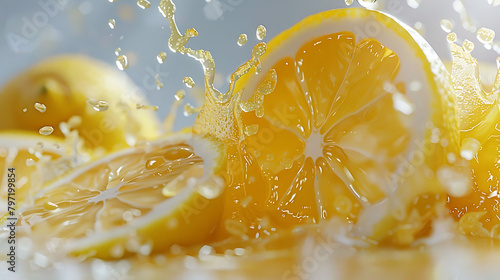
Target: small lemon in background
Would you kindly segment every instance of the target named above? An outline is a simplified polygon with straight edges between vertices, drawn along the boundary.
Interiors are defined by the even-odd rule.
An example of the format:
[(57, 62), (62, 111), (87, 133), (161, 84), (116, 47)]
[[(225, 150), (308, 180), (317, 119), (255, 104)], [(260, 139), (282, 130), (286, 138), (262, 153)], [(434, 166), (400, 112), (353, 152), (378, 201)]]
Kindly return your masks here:
[(137, 141), (154, 139), (158, 136), (160, 131), (159, 121), (153, 110), (137, 109), (137, 104), (147, 104), (145, 97), (136, 85), (123, 73), (111, 66), (92, 58), (81, 55), (60, 55), (43, 61), (21, 73), (6, 84), (0, 92), (0, 130), (13, 129), (19, 129), (38, 132), (58, 136), (64, 136), (66, 128), (60, 126), (61, 122), (69, 122), (84, 140), (86, 146), (92, 149), (103, 148), (107, 151), (115, 150), (134, 145)]

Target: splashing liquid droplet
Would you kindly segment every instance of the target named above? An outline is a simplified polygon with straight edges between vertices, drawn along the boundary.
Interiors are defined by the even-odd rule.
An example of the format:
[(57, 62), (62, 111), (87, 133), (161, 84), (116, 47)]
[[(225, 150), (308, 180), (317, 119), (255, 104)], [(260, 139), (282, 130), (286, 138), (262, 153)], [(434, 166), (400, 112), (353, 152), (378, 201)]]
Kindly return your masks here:
[(33, 158), (30, 158), (26, 159), (26, 166), (35, 166), (36, 163)]
[(46, 110), (46, 106), (43, 104), (37, 102), (37, 103), (34, 104), (35, 109), (42, 113), (44, 113)]
[(495, 32), (493, 30), (483, 27), (477, 31), (477, 38), (481, 43), (485, 44), (489, 44), (493, 41), (495, 36)]
[(190, 77), (186, 77), (183, 79), (183, 83), (189, 88), (193, 88), (195, 85), (195, 84), (194, 80)]
[(265, 107), (261, 106), (255, 110), (255, 113), (256, 117), (261, 118), (264, 116), (264, 108)]
[(39, 129), (39, 134), (47, 136), (53, 133), (54, 129), (52, 126), (45, 126)]
[(128, 60), (127, 56), (125, 55), (121, 55), (117, 57), (116, 64), (118, 68), (119, 69), (123, 71), (129, 67)]
[(140, 8), (145, 9), (149, 8), (151, 5), (151, 3), (149, 1), (145, 0), (138, 0), (137, 3), (137, 4)]
[(345, 0), (345, 4), (348, 6), (352, 5), (353, 4), (353, 0)]
[(109, 27), (112, 29), (114, 29), (116, 25), (116, 23), (115, 19), (110, 19), (108, 23)]
[(263, 40), (266, 36), (267, 32), (265, 26), (261, 25), (259, 25), (256, 31), (256, 36), (258, 40)]
[(254, 135), (258, 132), (259, 127), (258, 124), (251, 124), (253, 125), (246, 126), (244, 129), (244, 131), (245, 135), (249, 136)]
[(175, 95), (175, 99), (178, 101), (182, 100), (185, 96), (185, 92), (184, 90), (180, 90), (178, 91), (177, 91)]
[(99, 112), (106, 111), (109, 107), (108, 103), (106, 101), (100, 100), (93, 106), (93, 108), (94, 110)]
[(448, 19), (443, 19), (440, 21), (440, 25), (442, 29), (442, 30), (448, 33), (453, 29), (453, 23)]
[(136, 109), (151, 110), (156, 111), (160, 108), (158, 106), (150, 105), (136, 104)]
[(159, 74), (156, 74), (155, 77), (156, 82), (157, 86), (157, 90), (161, 90), (159, 89), (163, 88), (163, 84), (160, 80), (159, 78)]
[(450, 43), (452, 43), (456, 41), (457, 39), (456, 33), (452, 32), (450, 33), (446, 36), (446, 40)]
[(463, 45), (463, 49), (467, 52), (472, 52), (474, 49), (474, 43), (466, 39), (465, 41), (464, 39)]
[(189, 103), (185, 105), (184, 112), (184, 116), (186, 116), (186, 117), (191, 115), (199, 111), (200, 110), (194, 107), (190, 104)]
[(164, 63), (167, 57), (167, 54), (164, 52), (160, 52), (157, 56), (157, 60), (160, 64)]
[(246, 44), (247, 42), (247, 35), (245, 34), (241, 34), (241, 36), (240, 34), (237, 42), (238, 46), (242, 46)]
[(116, 48), (115, 51), (115, 55), (118, 56), (120, 55), (121, 49), (122, 48)]
[(461, 157), (467, 160), (472, 160), (477, 153), (481, 147), (481, 144), (477, 139), (473, 138), (467, 138), (463, 140), (462, 146), (460, 150), (460, 153)]
[(281, 164), (286, 170), (287, 168), (287, 170), (292, 168), (293, 166), (293, 162), (290, 158), (286, 157), (282, 159)]
[(414, 9), (420, 8), (419, 7), (421, 3), (421, 0), (407, 0), (407, 2), (408, 6)]

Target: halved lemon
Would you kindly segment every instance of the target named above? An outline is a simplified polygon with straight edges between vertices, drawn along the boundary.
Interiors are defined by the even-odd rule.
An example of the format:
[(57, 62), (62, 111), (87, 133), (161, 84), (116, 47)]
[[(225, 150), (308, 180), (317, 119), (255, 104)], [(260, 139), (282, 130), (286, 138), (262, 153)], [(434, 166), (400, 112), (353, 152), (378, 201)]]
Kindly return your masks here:
[(85, 257), (97, 257), (105, 259), (118, 258), (132, 254), (147, 254), (164, 250), (174, 244), (183, 245), (197, 244), (207, 239), (220, 217), (222, 206), (220, 194), (223, 192), (224, 180), (214, 174), (219, 167), (218, 150), (207, 140), (192, 139), (186, 134), (181, 134), (112, 154), (75, 170), (48, 186), (36, 195), (33, 205), (19, 209), (19, 234), (33, 239), (33, 243), (38, 245), (35, 251), (52, 255), (55, 247), (59, 251)]
[[(224, 124), (224, 128), (236, 131), (236, 137), (225, 139), (228, 165), (226, 203), (221, 235), (241, 235), (255, 237), (267, 235), (280, 228), (292, 228), (298, 225), (319, 223), (337, 216), (354, 226), (351, 236), (373, 243), (408, 244), (429, 232), (431, 218), (443, 211), (445, 189), (438, 179), (437, 173), (443, 168), (452, 168), (446, 157), (456, 156), (458, 149), (458, 136), (455, 100), (449, 75), (434, 51), (418, 33), (396, 19), (380, 12), (354, 8), (327, 11), (308, 17), (271, 40), (259, 66), (260, 75), (245, 75), (236, 85), (235, 94), (227, 103), (218, 102), (209, 95), (194, 126), (195, 132), (221, 138), (221, 128), (206, 126), (211, 123)], [(228, 112), (233, 112), (228, 116), (217, 112)]]
[(42, 127), (49, 126), (53, 127), (53, 135), (62, 137), (66, 134), (60, 126), (60, 122), (67, 122), (73, 117), (77, 116), (79, 121), (75, 128), (84, 140), (86, 147), (103, 149), (107, 151), (111, 151), (132, 146), (141, 141), (156, 139), (160, 133), (159, 120), (153, 111), (149, 110), (137, 109), (137, 104), (147, 104), (147, 100), (139, 88), (124, 73), (113, 67), (93, 58), (82, 55), (67, 54), (48, 58), (38, 63), (11, 79), (4, 87), (0, 88), (0, 114), (2, 118), (0, 129), (19, 129), (38, 132)]

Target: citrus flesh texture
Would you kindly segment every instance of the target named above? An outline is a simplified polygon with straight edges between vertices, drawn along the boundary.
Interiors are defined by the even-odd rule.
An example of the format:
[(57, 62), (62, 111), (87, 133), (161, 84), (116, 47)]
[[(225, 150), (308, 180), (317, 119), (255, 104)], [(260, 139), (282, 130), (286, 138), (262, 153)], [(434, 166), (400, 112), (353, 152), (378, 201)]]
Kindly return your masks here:
[(462, 147), (461, 152), (462, 156), (470, 160), (472, 189), (467, 195), (460, 197), (449, 197), (447, 204), (452, 214), (459, 222), (459, 228), (464, 234), (483, 237), (500, 237), (500, 210), (499, 206), (500, 200), (499, 190), (500, 178), (500, 147), (498, 125), (500, 118), (498, 95), (500, 88), (500, 75), (497, 69), (496, 78), (490, 90), (485, 91), (479, 77), (479, 64), (470, 54), (461, 47), (454, 44), (449, 44), (453, 57), (452, 73), (453, 83), (457, 97), (460, 119), (460, 135)]
[[(159, 122), (154, 112), (150, 110), (141, 110), (136, 108), (137, 104), (147, 104), (145, 97), (139, 89), (126, 75), (115, 68), (100, 61), (81, 55), (59, 55), (40, 62), (11, 79), (0, 92), (0, 112), (3, 120), (0, 124), (0, 129), (19, 129), (38, 132), (42, 127), (51, 126), (54, 130), (52, 135), (63, 137), (66, 132), (60, 126), (60, 122), (67, 122), (74, 116), (79, 117), (79, 123), (74, 127), (85, 141), (87, 148), (102, 148), (106, 151), (110, 151), (131, 146), (141, 140), (152, 140), (160, 134)], [(36, 103), (41, 104), (35, 108)]]
[[(84, 257), (96, 257), (104, 259), (119, 258), (133, 254), (147, 255), (167, 250), (172, 245), (190, 245), (204, 242), (210, 235), (221, 214), (222, 206), (220, 194), (223, 190), (224, 180), (212, 174), (217, 170), (217, 149), (211, 150), (211, 144), (203, 140), (194, 140), (184, 135), (176, 135), (145, 145), (123, 150), (76, 169), (59, 180), (45, 187), (36, 195), (33, 203), (18, 210), (20, 214), (19, 221), (20, 234), (33, 239), (33, 243), (38, 245), (37, 251), (49, 254), (54, 246), (61, 252)], [(203, 159), (195, 153), (194, 145), (199, 149), (206, 148)]]
[[(26, 198), (28, 199), (42, 187), (44, 183), (54, 180), (65, 173), (72, 168), (88, 160), (88, 155), (83, 150), (78, 154), (68, 150), (64, 139), (52, 136), (43, 136), (33, 132), (21, 131), (17, 130), (15, 131), (4, 131), (0, 132), (0, 176), (2, 179), (0, 190), (0, 203), (6, 207), (2, 207), (2, 211), (7, 211), (7, 205), (9, 200), (14, 201), (16, 206), (20, 206)], [(9, 177), (13, 183), (10, 186), (15, 188), (9, 188)]]
[[(236, 236), (259, 237), (284, 228), (293, 228), (299, 225), (317, 224), (335, 217), (352, 226), (351, 236), (373, 244), (390, 243), (404, 245), (411, 243), (418, 237), (429, 233), (431, 218), (439, 215), (445, 200), (445, 191), (435, 175), (439, 168), (449, 165), (445, 155), (457, 152), (457, 120), (454, 97), (449, 76), (442, 63), (430, 47), (418, 34), (395, 19), (379, 12), (362, 9), (341, 9), (321, 13), (308, 17), (271, 40), (259, 66), (260, 75), (245, 75), (237, 82), (234, 96), (225, 103), (218, 103), (208, 95), (194, 126), (194, 132), (218, 137), (226, 143), (227, 163), (227, 175), (226, 206), (219, 232), (221, 236)], [(224, 130), (209, 127), (209, 118), (216, 119), (216, 111), (224, 111), (233, 113), (211, 123), (223, 123)]]

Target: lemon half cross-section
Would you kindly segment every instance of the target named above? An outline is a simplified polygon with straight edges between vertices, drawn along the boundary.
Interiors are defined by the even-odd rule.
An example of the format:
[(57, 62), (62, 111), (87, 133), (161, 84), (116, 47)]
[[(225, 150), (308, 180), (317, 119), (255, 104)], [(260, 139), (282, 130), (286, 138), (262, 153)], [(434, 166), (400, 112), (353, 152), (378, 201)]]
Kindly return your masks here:
[[(342, 9), (324, 12), (308, 17), (271, 40), (260, 64), (262, 74), (245, 76), (237, 83), (235, 92), (241, 93), (241, 106), (234, 109), (234, 122), (238, 124), (241, 138), (228, 145), (228, 196), (225, 215), (226, 231), (235, 232), (226, 226), (236, 222), (246, 226), (245, 235), (265, 236), (278, 228), (288, 228), (303, 224), (316, 224), (336, 216), (354, 226), (351, 235), (372, 243), (385, 243), (408, 244), (429, 231), (431, 218), (439, 214), (445, 199), (444, 190), (436, 176), (440, 168), (448, 168), (447, 154), (457, 152), (457, 122), (454, 97), (449, 76), (437, 55), (421, 36), (397, 20), (380, 12), (363, 9)], [(203, 115), (208, 109), (202, 108), (199, 119), (207, 119)], [(206, 129), (200, 133), (211, 133)]]
[(167, 249), (172, 245), (190, 245), (202, 242), (210, 235), (220, 216), (222, 210), (221, 195), (224, 184), (223, 179), (213, 174), (219, 169), (218, 148), (206, 140), (192, 138), (188, 135), (176, 135), (144, 145), (127, 149), (110, 155), (77, 169), (45, 188), (37, 194), (33, 205), (20, 209), (20, 233), (32, 239), (38, 246), (37, 251), (49, 254), (54, 247), (63, 252), (86, 257), (111, 258), (119, 258), (132, 254), (146, 255)]

